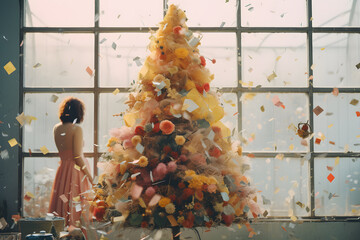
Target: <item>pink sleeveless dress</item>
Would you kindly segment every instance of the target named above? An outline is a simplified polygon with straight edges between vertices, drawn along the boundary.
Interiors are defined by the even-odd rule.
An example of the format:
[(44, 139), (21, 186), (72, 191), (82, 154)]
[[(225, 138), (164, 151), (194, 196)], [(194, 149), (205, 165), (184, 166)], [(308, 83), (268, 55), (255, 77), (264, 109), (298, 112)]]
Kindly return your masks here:
[[(52, 190), (49, 206), (49, 213), (55, 212), (59, 216), (65, 218), (65, 225), (68, 226), (72, 225), (75, 226), (76, 221), (80, 220), (82, 205), (74, 201), (79, 199), (78, 196), (80, 196), (81, 202), (84, 202), (86, 196), (86, 192), (91, 189), (88, 179), (82, 171), (75, 168), (75, 163), (73, 154), (72, 150), (66, 150), (59, 153), (61, 161), (60, 160), (60, 165), (57, 170)], [(87, 168), (90, 169), (88, 161), (84, 158), (85, 163)]]

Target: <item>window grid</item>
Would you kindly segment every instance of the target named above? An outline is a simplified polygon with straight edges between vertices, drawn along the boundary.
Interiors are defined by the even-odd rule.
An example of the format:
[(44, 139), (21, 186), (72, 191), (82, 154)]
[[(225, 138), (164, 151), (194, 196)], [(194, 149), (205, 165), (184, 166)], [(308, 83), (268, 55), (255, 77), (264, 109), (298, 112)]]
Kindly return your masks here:
[[(237, 82), (237, 87), (222, 88), (222, 92), (227, 93), (236, 93), (239, 100), (241, 95), (248, 92), (257, 93), (304, 93), (308, 96), (309, 102), (309, 123), (312, 129), (314, 129), (314, 118), (312, 110), (314, 105), (313, 97), (314, 93), (330, 93), (334, 88), (322, 87), (313, 87), (313, 80), (310, 78), (308, 87), (271, 87), (251, 88), (243, 87), (239, 81), (242, 77), (241, 58), (241, 33), (307, 33), (307, 42), (308, 72), (310, 77), (314, 74), (311, 68), (313, 64), (313, 33), (360, 33), (360, 27), (312, 27), (312, 0), (307, 0), (307, 27), (243, 27), (241, 24), (241, 7), (237, 8), (237, 27), (228, 27), (224, 28), (214, 27), (189, 27), (190, 31), (211, 32), (231, 32), (236, 34), (237, 42), (237, 55), (238, 59), (237, 70), (238, 81)], [(99, 87), (99, 33), (119, 33), (124, 32), (147, 33), (149, 28), (125, 27), (99, 27), (99, 21), (95, 21), (95, 27), (25, 27), (25, 14), (24, 1), (20, 1), (21, 7), (21, 18), (20, 41), (23, 41), (25, 34), (30, 33), (90, 33), (94, 34), (94, 87), (82, 88), (55, 88), (39, 87), (29, 88), (23, 86), (24, 81), (23, 68), (24, 64), (23, 53), (23, 47), (20, 48), (20, 94), (20, 101), (19, 112), (24, 111), (24, 97), (26, 93), (94, 93), (94, 141), (93, 152), (84, 152), (85, 157), (94, 157), (94, 163), (93, 174), (97, 175), (96, 166), (97, 162), (102, 153), (98, 151), (97, 147), (98, 143), (99, 113), (99, 99), (100, 93), (111, 93), (116, 88), (103, 87)], [(314, 163), (315, 157), (323, 156), (326, 153), (326, 158), (341, 157), (360, 157), (360, 153), (324, 152), (314, 152), (314, 142), (312, 139), (309, 143), (309, 152), (261, 152), (253, 152), (254, 157), (273, 158), (278, 154), (284, 154), (284, 157), (301, 157), (310, 152), (309, 166), (310, 188), (310, 216), (301, 219), (325, 219), (321, 216), (316, 216), (314, 211), (315, 205)], [(19, 173), (19, 180), (23, 183), (24, 166), (23, 162), (25, 157), (44, 157), (42, 153), (30, 153), (23, 149), (19, 154), (20, 164)], [(350, 88), (345, 87), (343, 88), (338, 88), (340, 93), (360, 93), (360, 87)], [(242, 103), (238, 103), (238, 129), (242, 130)], [(262, 221), (273, 220), (289, 219), (289, 217), (270, 216)], [(95, 16), (99, 16), (100, 12), (99, 4), (100, 0), (95, 0)], [(23, 188), (19, 189), (19, 210), (22, 206)], [(118, 87), (121, 93), (127, 92), (131, 88), (125, 87)], [(163, 0), (163, 16), (165, 16), (167, 0)], [(339, 220), (348, 218), (350, 216), (337, 216), (333, 218)], [(48, 153), (46, 157), (57, 157), (58, 153)], [(23, 132), (20, 130), (20, 141), (22, 144)], [(237, 5), (241, 6), (241, 0), (237, 0)], [(251, 152), (244, 151), (244, 155)]]

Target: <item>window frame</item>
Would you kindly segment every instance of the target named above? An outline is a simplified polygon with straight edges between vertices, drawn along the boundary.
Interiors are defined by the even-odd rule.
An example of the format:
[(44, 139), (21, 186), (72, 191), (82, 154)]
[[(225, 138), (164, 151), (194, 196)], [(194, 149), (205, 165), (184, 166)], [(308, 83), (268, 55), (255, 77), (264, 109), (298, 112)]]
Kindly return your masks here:
[[(99, 33), (148, 33), (148, 28), (140, 27), (100, 27), (99, 21), (95, 21), (94, 27), (25, 27), (25, 8), (26, 0), (20, 2), (20, 41), (22, 44), (26, 33), (89, 33), (94, 34), (94, 86), (84, 88), (78, 87), (74, 88), (28, 87), (24, 87), (24, 48), (20, 46), (20, 103), (19, 112), (23, 112), (24, 108), (24, 97), (26, 93), (94, 93), (94, 142), (93, 151), (84, 153), (85, 157), (91, 157), (94, 159), (93, 172), (94, 176), (97, 176), (96, 165), (102, 153), (98, 151), (99, 136), (98, 132), (99, 126), (99, 101), (101, 93), (112, 93), (117, 87), (100, 87), (99, 80), (99, 46), (100, 44)], [(241, 60), (242, 54), (242, 50), (241, 33), (303, 33), (307, 35), (307, 56), (308, 72), (309, 76), (313, 76), (313, 71), (312, 67), (314, 58), (313, 53), (313, 33), (356, 33), (360, 34), (360, 27), (313, 27), (311, 19), (312, 17), (312, 0), (302, 0), (307, 2), (306, 10), (307, 26), (303, 27), (243, 27), (241, 24), (241, 7), (237, 8), (237, 27), (189, 27), (190, 31), (210, 32), (230, 32), (236, 34), (237, 42), (237, 55)], [(302, 157), (310, 153), (309, 168), (310, 211), (310, 215), (301, 217), (302, 220), (334, 221), (344, 221), (351, 220), (360, 221), (359, 216), (323, 216), (315, 215), (315, 175), (314, 162), (316, 157), (323, 157), (326, 153), (326, 158), (343, 157), (348, 158), (360, 156), (360, 152), (314, 152), (314, 139), (309, 142), (309, 151), (293, 153), (291, 152), (275, 152), (265, 151), (252, 153), (254, 157), (269, 158), (274, 158), (278, 154), (284, 154), (284, 157)], [(303, 93), (307, 95), (309, 104), (308, 113), (310, 126), (314, 130), (314, 116), (312, 111), (314, 107), (314, 94), (319, 93), (330, 93), (334, 88), (322, 87), (313, 87), (313, 79), (309, 79), (308, 87), (269, 87), (253, 88), (243, 87), (241, 83), (237, 80), (237, 87), (232, 87), (222, 88), (221, 91), (225, 93), (236, 93), (239, 100), (244, 93)], [(21, 187), (18, 193), (19, 204), (22, 212), (23, 208), (24, 164), (24, 158), (39, 157), (45, 157), (43, 153), (30, 153), (22, 147), (19, 153), (19, 180)], [(360, 85), (357, 87), (344, 87), (338, 88), (340, 93), (360, 93)], [(260, 221), (288, 221), (290, 217), (269, 216), (265, 218), (260, 218)], [(238, 103), (238, 129), (242, 130), (242, 103)], [(95, 7), (94, 16), (100, 16), (100, 0), (94, 0)], [(237, 76), (238, 80), (242, 79), (242, 67), (241, 62), (237, 66)], [(121, 93), (126, 93), (130, 88), (118, 87)], [(48, 153), (46, 157), (58, 157), (58, 153)], [(20, 131), (20, 142), (22, 145), (23, 137), (23, 131)], [(163, 9), (166, 9), (167, 0), (163, 0)], [(241, 6), (241, 0), (236, 0), (238, 5)], [(243, 151), (245, 155), (252, 152)]]

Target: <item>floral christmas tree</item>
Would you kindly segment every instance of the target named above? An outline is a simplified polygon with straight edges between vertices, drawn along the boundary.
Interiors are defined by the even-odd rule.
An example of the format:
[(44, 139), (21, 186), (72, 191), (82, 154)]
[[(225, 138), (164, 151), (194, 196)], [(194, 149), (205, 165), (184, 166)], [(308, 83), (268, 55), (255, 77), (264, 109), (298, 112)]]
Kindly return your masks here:
[(176, 6), (171, 5), (158, 30), (151, 35), (149, 48), (150, 52), (139, 74), (139, 78), (128, 98), (128, 109), (124, 115), (125, 126), (111, 130), (111, 137), (108, 143), (108, 153), (104, 154), (98, 165), (102, 172), (95, 190), (95, 198), (92, 202), (92, 211), (97, 220), (111, 219), (122, 222), (126, 225), (151, 228), (204, 226), (209, 227), (223, 223), (229, 225), (235, 222), (246, 222), (249, 213), (255, 218), (261, 214), (256, 203), (255, 191), (250, 186), (248, 178), (243, 175), (250, 166), (243, 162), (241, 146), (231, 141), (230, 131), (221, 121), (225, 113), (219, 102), (219, 93), (210, 89), (210, 84), (214, 77), (206, 67), (206, 59), (199, 53), (200, 38), (191, 32), (186, 25), (186, 14)]

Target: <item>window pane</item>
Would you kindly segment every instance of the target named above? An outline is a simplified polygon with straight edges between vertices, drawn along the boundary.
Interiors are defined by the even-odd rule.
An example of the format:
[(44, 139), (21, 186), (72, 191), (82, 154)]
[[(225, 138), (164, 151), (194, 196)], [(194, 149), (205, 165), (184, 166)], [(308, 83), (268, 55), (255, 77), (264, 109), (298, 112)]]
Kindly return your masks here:
[(241, 20), (242, 26), (257, 27), (303, 27), (307, 26), (306, 13), (306, 0), (294, 0), (290, 1), (278, 0), (245, 0), (241, 2)]
[[(360, 194), (359, 190), (360, 170), (360, 163), (359, 158), (339, 158), (339, 164), (336, 163), (336, 159), (332, 158), (315, 158), (315, 214), (322, 216), (334, 215), (343, 216), (360, 216), (360, 208), (359, 204)], [(335, 177), (331, 183), (328, 179), (329, 174), (331, 174)]]
[(305, 75), (307, 68), (306, 35), (297, 33), (244, 33), (242, 36), (242, 79), (245, 87), (252, 83), (254, 87), (260, 85), (266, 87), (308, 87), (308, 75)]
[(314, 34), (314, 63), (313, 67), (314, 73), (314, 86), (327, 87), (351, 87), (360, 86), (360, 72), (356, 65), (360, 62), (359, 58), (360, 46), (360, 34), (348, 34), (344, 33), (340, 34), (321, 33), (317, 34)]
[(220, 102), (221, 105), (224, 109), (225, 115), (221, 120), (221, 122), (225, 124), (231, 131), (235, 128), (236, 133), (238, 130), (238, 117), (239, 119), (238, 111), (238, 107), (237, 94), (235, 93), (224, 93), (221, 95)]
[(94, 109), (93, 107), (94, 103), (93, 94), (85, 93), (69, 93), (53, 94), (60, 98), (55, 103), (51, 100), (53, 93), (26, 93), (24, 100), (24, 114), (36, 117), (37, 120), (32, 121), (30, 125), (26, 124), (22, 127), (24, 128), (23, 135), (24, 144), (23, 149), (27, 152), (29, 148), (33, 152), (40, 152), (40, 147), (46, 146), (50, 152), (57, 152), (57, 149), (55, 145), (53, 134), (53, 128), (56, 123), (60, 122), (58, 115), (59, 104), (67, 97), (72, 96), (83, 100), (85, 107), (85, 112), (84, 121), (81, 125), (83, 129), (84, 141), (84, 152), (93, 152), (93, 133), (94, 125), (93, 121), (94, 117)]
[(93, 86), (93, 76), (90, 76), (86, 69), (88, 67), (94, 72), (94, 36), (91, 34), (70, 34), (48, 33), (28, 33), (25, 35), (24, 48), (24, 85), (27, 87), (88, 87)]
[(99, 60), (100, 72), (100, 86), (121, 87), (129, 87), (131, 82), (138, 79), (138, 74), (141, 68), (133, 59), (139, 57), (142, 64), (150, 53), (147, 50), (147, 46), (150, 42), (149, 38), (151, 34), (147, 33), (107, 33), (105, 34), (100, 34), (100, 56)]
[[(204, 56), (206, 60), (206, 66), (215, 77), (215, 79), (211, 82), (211, 86), (218, 87), (237, 87), (237, 50), (236, 35), (233, 33), (202, 33), (203, 37), (199, 49), (200, 54)], [(211, 61), (211, 59), (215, 59), (217, 63), (213, 64)]]
[[(248, 174), (252, 180), (251, 183), (258, 190), (262, 192), (258, 194), (258, 202), (261, 208), (268, 211), (269, 216), (310, 216), (310, 197), (308, 165), (308, 161), (303, 159), (291, 158), (287, 158), (282, 160), (271, 158), (256, 158), (251, 161), (251, 169)], [(305, 205), (305, 207), (301, 207), (296, 203), (300, 202)], [(307, 206), (309, 209), (305, 210)]]
[(124, 120), (123, 122), (123, 117), (117, 115), (125, 111), (129, 106), (123, 103), (128, 99), (128, 93), (120, 93), (116, 95), (109, 93), (104, 93), (100, 95), (100, 100), (99, 117), (100, 115), (99, 124), (99, 151), (105, 152), (107, 149), (106, 145), (110, 137), (108, 132), (113, 128), (119, 128), (125, 125)]
[(94, 26), (94, 0), (60, 0), (62, 1), (54, 0), (25, 0), (25, 25), (28, 27), (79, 27)]
[(346, 148), (349, 151), (360, 151), (360, 140), (359, 119), (356, 112), (359, 111), (359, 105), (353, 105), (349, 103), (354, 99), (360, 101), (360, 94), (345, 94), (345, 93), (335, 96), (330, 93), (319, 93), (314, 95), (314, 107), (319, 106), (325, 111), (318, 115), (319, 116), (314, 115), (314, 120), (315, 134), (314, 139), (318, 138), (323, 140), (319, 144), (315, 144), (315, 151), (325, 152), (330, 151), (344, 152)]
[[(60, 158), (24, 158), (24, 186), (23, 193), (24, 195), (28, 192), (32, 193), (35, 197), (29, 201), (23, 200), (24, 217), (45, 217), (48, 211), (51, 192), (57, 169), (59, 165)], [(89, 170), (92, 174), (93, 164), (93, 158), (88, 158), (89, 163), (91, 169)]]
[(162, 20), (163, 16), (163, 1), (134, 0), (130, 1), (120, 0), (100, 0), (100, 25), (108, 27), (154, 27)]
[(237, 27), (237, 20), (236, 16), (237, 12), (237, 7), (236, 0), (223, 1), (219, 0), (195, 0), (197, 1), (189, 0), (169, 0), (167, 5), (173, 4), (178, 5), (181, 9), (186, 11), (186, 15), (189, 20), (185, 23), (190, 27), (221, 27), (219, 26), (228, 27)]
[(334, 27), (355, 26), (360, 26), (360, 2), (356, 0), (340, 0), (342, 1), (334, 0), (316, 0), (312, 1), (313, 21), (313, 26), (318, 27)]
[[(251, 99), (252, 96), (244, 93), (242, 97), (242, 126), (243, 128), (242, 135), (247, 139), (248, 143), (244, 145), (244, 150), (249, 151), (292, 151), (296, 152), (309, 150), (306, 146), (301, 145), (301, 138), (297, 136), (293, 127), (298, 125), (298, 123), (308, 121), (308, 99), (306, 95), (301, 93), (284, 93), (278, 94), (262, 93), (258, 93)], [(285, 108), (284, 110), (281, 106), (278, 107), (274, 105), (273, 100), (276, 95), (283, 104)]]

